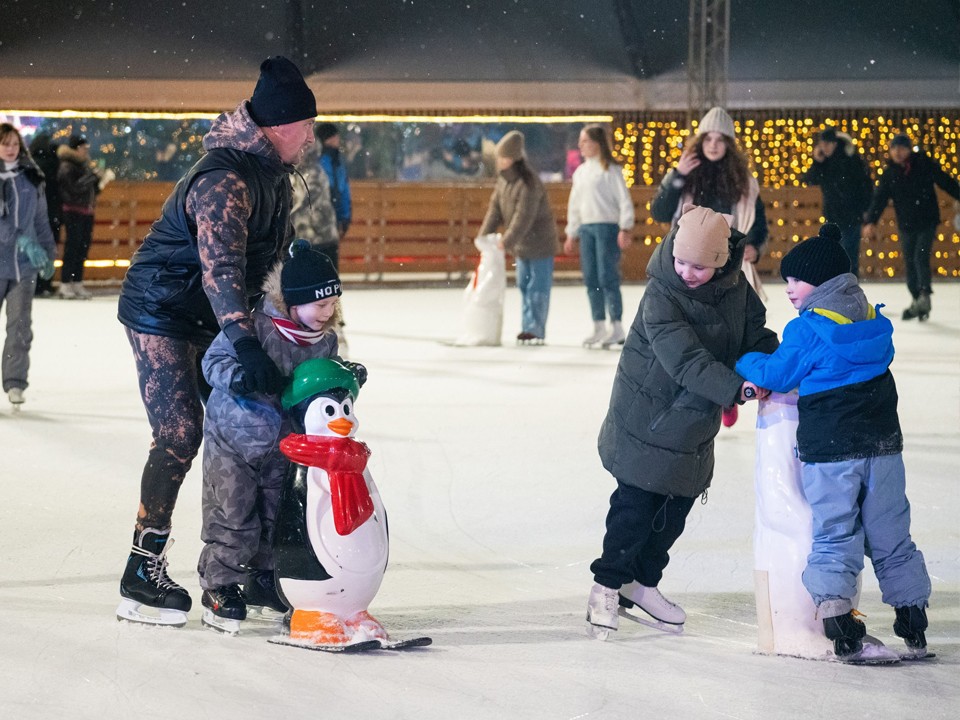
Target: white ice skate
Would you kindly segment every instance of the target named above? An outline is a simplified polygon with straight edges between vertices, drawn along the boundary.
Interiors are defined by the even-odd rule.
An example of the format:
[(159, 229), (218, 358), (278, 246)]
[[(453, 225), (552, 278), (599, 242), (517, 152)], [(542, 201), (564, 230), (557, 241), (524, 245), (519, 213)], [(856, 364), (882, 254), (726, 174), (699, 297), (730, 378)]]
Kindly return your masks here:
[(583, 346), (588, 348), (600, 344), (608, 335), (604, 321), (594, 321), (594, 329), (592, 334), (583, 340)]
[(601, 640), (606, 640), (611, 630), (616, 631), (618, 627), (618, 591), (595, 583), (591, 589), (586, 616), (588, 636)]
[(19, 412), (24, 402), (24, 394), (22, 388), (11, 388), (8, 392), (8, 399), (11, 404), (13, 412)]
[(160, 608), (144, 605), (137, 601), (127, 598), (123, 598), (118, 606), (116, 611), (117, 619), (144, 624), (177, 627), (182, 627), (186, 625), (188, 616), (186, 612), (174, 609)]
[(607, 349), (616, 345), (623, 345), (625, 341), (625, 335), (621, 321), (614, 321), (611, 325), (611, 331), (605, 336), (601, 342), (601, 347)]
[[(634, 582), (622, 587), (619, 592), (619, 612), (620, 616), (662, 631), (678, 634), (682, 632), (686, 617), (684, 610), (678, 605), (665, 598), (656, 587), (646, 587)], [(627, 611), (634, 607), (640, 608), (650, 618)]]

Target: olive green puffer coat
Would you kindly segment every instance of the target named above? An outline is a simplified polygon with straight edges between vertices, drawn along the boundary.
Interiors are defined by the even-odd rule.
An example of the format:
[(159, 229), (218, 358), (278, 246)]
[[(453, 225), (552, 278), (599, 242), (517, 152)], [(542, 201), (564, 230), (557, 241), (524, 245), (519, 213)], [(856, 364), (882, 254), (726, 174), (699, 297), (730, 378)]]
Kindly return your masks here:
[(648, 283), (623, 349), (613, 385), (610, 406), (599, 435), (598, 448), (603, 465), (619, 482), (664, 495), (696, 497), (709, 487), (714, 467), (714, 440), (721, 424), (721, 408), (736, 403), (743, 379), (732, 370), (739, 356), (752, 351), (771, 353), (779, 346), (776, 334), (765, 327), (765, 308), (739, 269), (743, 253), (743, 237), (740, 233), (724, 271), (699, 288), (689, 289), (674, 271), (672, 254), (675, 231), (671, 232), (655, 251), (647, 267)]

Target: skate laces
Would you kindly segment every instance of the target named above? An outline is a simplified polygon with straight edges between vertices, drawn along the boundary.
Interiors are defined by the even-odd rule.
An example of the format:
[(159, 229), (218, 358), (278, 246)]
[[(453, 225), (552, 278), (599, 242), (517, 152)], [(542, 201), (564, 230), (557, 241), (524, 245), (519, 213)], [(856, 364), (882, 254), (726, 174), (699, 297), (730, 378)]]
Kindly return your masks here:
[(167, 569), (168, 561), (165, 554), (174, 543), (174, 538), (169, 538), (165, 543), (162, 551), (158, 555), (136, 545), (132, 545), (132, 552), (146, 558), (147, 571), (151, 581), (155, 583), (157, 587), (163, 590), (178, 591), (184, 591), (184, 589), (172, 580), (167, 573)]

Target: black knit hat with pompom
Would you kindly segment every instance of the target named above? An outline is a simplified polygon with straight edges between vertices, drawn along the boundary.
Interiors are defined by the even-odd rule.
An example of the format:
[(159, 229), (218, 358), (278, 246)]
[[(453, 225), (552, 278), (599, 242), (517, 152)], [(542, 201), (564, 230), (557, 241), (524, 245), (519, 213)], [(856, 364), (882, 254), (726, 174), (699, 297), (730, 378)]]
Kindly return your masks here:
[(849, 256), (840, 243), (841, 233), (839, 226), (832, 223), (826, 223), (820, 228), (819, 235), (805, 240), (794, 247), (782, 260), (780, 266), (780, 275), (785, 280), (789, 277), (817, 286), (839, 275), (851, 272), (851, 262)]
[(295, 239), (290, 247), (289, 258), (281, 268), (281, 284), (282, 296), (288, 307), (307, 304), (342, 294), (340, 279), (332, 262), (328, 256), (314, 249), (306, 239)]

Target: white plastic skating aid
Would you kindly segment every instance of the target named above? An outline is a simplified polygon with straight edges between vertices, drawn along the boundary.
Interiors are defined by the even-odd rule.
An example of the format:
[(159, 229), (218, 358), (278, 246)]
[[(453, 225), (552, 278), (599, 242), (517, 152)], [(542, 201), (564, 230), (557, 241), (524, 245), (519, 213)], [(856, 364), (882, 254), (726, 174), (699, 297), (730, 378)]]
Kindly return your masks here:
[(607, 640), (610, 631), (618, 630), (618, 591), (595, 583), (591, 589), (586, 616), (588, 636), (602, 640)]
[(201, 621), (204, 626), (226, 635), (235, 636), (240, 633), (240, 620), (224, 618), (216, 615), (213, 611), (208, 608), (204, 608)]
[(123, 598), (117, 608), (116, 614), (118, 621), (125, 621), (143, 624), (176, 627), (183, 627), (187, 622), (187, 613), (179, 610), (162, 608), (156, 608), (144, 605), (128, 598)]

